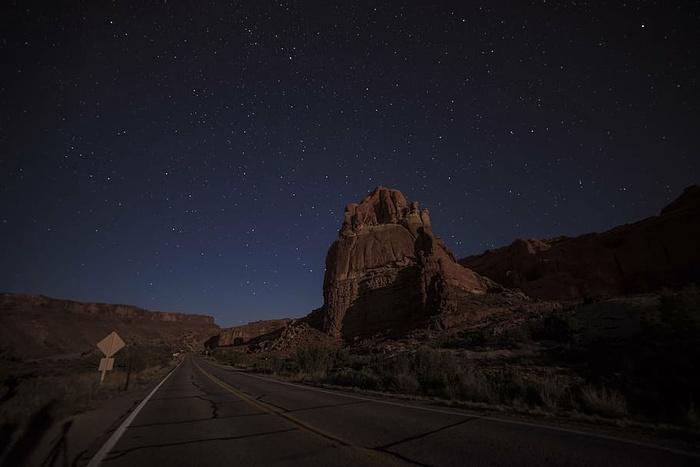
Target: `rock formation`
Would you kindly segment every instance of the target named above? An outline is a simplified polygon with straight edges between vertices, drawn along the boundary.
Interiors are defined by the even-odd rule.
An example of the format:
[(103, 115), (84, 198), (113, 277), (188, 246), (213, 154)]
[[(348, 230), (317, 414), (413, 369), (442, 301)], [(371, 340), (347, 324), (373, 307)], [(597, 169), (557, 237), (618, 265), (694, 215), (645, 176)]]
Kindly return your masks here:
[(249, 323), (244, 325), (227, 328), (224, 329), (210, 341), (208, 345), (212, 347), (220, 346), (241, 345), (246, 343), (253, 339), (273, 333), (284, 328), (294, 320), (288, 318), (269, 320), (262, 320)]
[(635, 223), (617, 227), (603, 233), (592, 233), (573, 238), (561, 237), (549, 240), (516, 240), (511, 245), (459, 260), (461, 264), (507, 287), (518, 288), (531, 297), (562, 300), (607, 295), (619, 295), (651, 291), (665, 286), (674, 287), (700, 280), (700, 188), (696, 185), (685, 189), (682, 195), (663, 209), (659, 215)]
[(427, 209), (420, 210), (416, 201), (409, 204), (403, 194), (397, 190), (378, 187), (358, 204), (348, 204), (338, 238), (331, 246), (326, 259), (326, 269), (323, 288), (324, 304), (322, 308), (308, 317), (308, 322), (315, 323), (325, 332), (346, 338), (369, 335), (383, 330), (408, 328), (424, 321), (428, 317), (456, 309), (463, 297), (475, 294), (484, 294), (490, 286), (490, 281), (459, 265), (454, 256), (441, 239), (433, 234)]

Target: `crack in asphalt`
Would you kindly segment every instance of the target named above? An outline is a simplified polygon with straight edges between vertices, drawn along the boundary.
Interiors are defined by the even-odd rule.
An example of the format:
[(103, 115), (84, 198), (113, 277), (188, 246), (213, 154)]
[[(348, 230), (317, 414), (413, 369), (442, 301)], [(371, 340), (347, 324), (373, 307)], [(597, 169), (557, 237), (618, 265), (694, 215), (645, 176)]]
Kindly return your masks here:
[(407, 437), (397, 441), (381, 446), (374, 448), (380, 450), (387, 452), (386, 449), (408, 442), (417, 440), (442, 431), (458, 426), (468, 423), (472, 421), (481, 419), (481, 417), (473, 417), (450, 424), (427, 432), (422, 433), (418, 435)]
[(268, 394), (264, 394), (255, 398), (256, 401), (263, 403), (276, 408), (285, 413), (296, 413), (306, 411), (310, 411), (318, 409), (338, 407), (344, 406), (366, 404), (373, 402), (371, 401), (355, 401), (351, 402), (334, 404), (330, 404), (308, 407), (296, 409), (288, 409), (269, 401), (263, 399), (270, 395)]
[[(208, 418), (204, 418), (176, 421), (157, 423), (153, 423), (137, 425), (131, 425), (130, 428), (142, 428), (158, 426), (164, 426), (173, 425), (194, 423), (199, 422), (204, 422), (214, 420), (210, 417)], [(249, 417), (253, 417), (270, 416), (266, 413), (252, 413), (250, 414), (246, 414), (234, 415), (228, 416), (216, 417), (218, 420), (233, 419)]]
[(317, 406), (304, 408), (289, 410), (285, 411), (288, 413), (297, 413), (307, 411), (314, 411), (312, 410), (331, 408), (355, 405), (369, 404), (369, 401), (355, 401), (353, 402), (321, 405)]
[(218, 406), (216, 402), (203, 396), (197, 396), (197, 398), (210, 403), (210, 407), (212, 412), (212, 417), (209, 419), (214, 419), (218, 418)]
[(395, 457), (406, 463), (423, 467), (432, 467), (432, 465), (419, 462), (412, 459), (401, 454), (389, 451), (386, 451), (374, 449), (387, 455), (389, 455)]
[(215, 441), (228, 441), (251, 438), (263, 436), (279, 434), (298, 430), (300, 429), (295, 427), (286, 429), (254, 434), (229, 437), (225, 437), (209, 438), (170, 443), (154, 444), (140, 446), (118, 451), (112, 451), (110, 455), (104, 461), (110, 461), (124, 456), (130, 453), (140, 450), (165, 447), (177, 446)]
[(265, 395), (254, 397), (214, 376), (208, 373), (195, 363), (195, 365), (203, 375), (208, 377), (213, 382), (229, 391), (241, 399), (245, 400), (261, 408), (270, 414), (278, 416), (296, 425), (302, 429), (321, 438), (335, 446), (343, 446), (372, 457), (380, 457), (375, 460), (384, 465), (393, 465), (388, 462), (394, 458), (399, 459), (406, 463), (423, 466), (426, 465), (404, 457), (399, 454), (355, 444), (347, 440), (326, 432), (292, 416), (288, 411), (272, 404), (261, 400)]
[(197, 398), (200, 396), (196, 395), (191, 395), (187, 396), (184, 396), (168, 397), (152, 398), (149, 400), (154, 401), (177, 400), (182, 399), (186, 399)]

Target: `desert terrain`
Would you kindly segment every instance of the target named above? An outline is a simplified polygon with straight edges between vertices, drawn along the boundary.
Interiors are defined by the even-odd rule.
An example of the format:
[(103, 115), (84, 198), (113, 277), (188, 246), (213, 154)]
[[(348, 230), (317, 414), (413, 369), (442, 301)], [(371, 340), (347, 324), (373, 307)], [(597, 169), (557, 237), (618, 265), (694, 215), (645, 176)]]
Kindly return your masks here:
[[(380, 397), (390, 396), (441, 406), (582, 425), (589, 429), (657, 437), (697, 448), (700, 419), (696, 405), (700, 397), (700, 290), (695, 285), (700, 279), (700, 187), (692, 186), (654, 217), (606, 231), (569, 238), (515, 240), (511, 245), (458, 260), (432, 228), (429, 212), (396, 190), (378, 187), (359, 202), (347, 205), (338, 235), (327, 253), (322, 306), (303, 317), (260, 321), (221, 330), (210, 316), (148, 311), (131, 306), (88, 303), (9, 293), (0, 295), (0, 408), (2, 415), (0, 447), (7, 462), (31, 459), (31, 451), (39, 448), (43, 434), (62, 420), (109, 405), (109, 401), (130, 394), (141, 396), (183, 360), (184, 354), (200, 355), (229, 368), (298, 383)], [(114, 330), (127, 342), (105, 384), (99, 384), (96, 371), (101, 355), (94, 344)]]

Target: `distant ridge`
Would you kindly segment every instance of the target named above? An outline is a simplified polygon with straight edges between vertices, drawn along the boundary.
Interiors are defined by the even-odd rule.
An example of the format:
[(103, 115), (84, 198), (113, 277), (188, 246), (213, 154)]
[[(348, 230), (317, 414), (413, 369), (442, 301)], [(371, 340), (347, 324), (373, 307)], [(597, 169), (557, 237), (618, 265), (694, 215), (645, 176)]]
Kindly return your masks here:
[(151, 311), (128, 305), (80, 302), (37, 295), (28, 295), (0, 293), (0, 341), (3, 351), (10, 352), (19, 358), (41, 358), (65, 354), (92, 352), (97, 341), (109, 332), (116, 331), (130, 344), (137, 343), (169, 342), (174, 345), (185, 342), (192, 347), (198, 346), (208, 337), (219, 329), (212, 316), (180, 313)]
[(605, 295), (620, 295), (653, 291), (662, 287), (677, 287), (700, 280), (700, 186), (693, 185), (686, 188), (678, 198), (662, 209), (661, 214), (632, 224), (622, 225), (602, 233), (591, 233), (575, 237), (561, 237), (549, 240), (517, 239), (511, 245), (461, 259), (459, 263), (507, 287), (518, 288), (531, 297), (553, 300), (566, 300)]

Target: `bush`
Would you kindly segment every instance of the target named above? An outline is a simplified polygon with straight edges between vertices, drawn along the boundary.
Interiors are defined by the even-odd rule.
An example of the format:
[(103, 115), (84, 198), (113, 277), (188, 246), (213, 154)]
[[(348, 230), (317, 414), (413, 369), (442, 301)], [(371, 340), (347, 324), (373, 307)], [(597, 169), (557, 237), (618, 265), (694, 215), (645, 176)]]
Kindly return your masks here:
[(298, 347), (295, 357), (295, 362), (299, 372), (306, 375), (317, 378), (325, 376), (326, 373), (330, 366), (332, 360), (329, 351), (319, 346)]
[(390, 391), (395, 393), (408, 395), (421, 393), (421, 385), (414, 373), (410, 372), (399, 372), (385, 376), (383, 383), (385, 387)]
[(696, 286), (692, 285), (676, 293), (666, 293), (661, 296), (658, 308), (652, 312), (642, 316), (642, 322), (647, 332), (657, 334), (657, 337), (672, 335), (682, 337), (697, 337), (700, 332), (700, 289)]
[(329, 373), (323, 380), (324, 383), (369, 390), (376, 390), (380, 388), (382, 382), (379, 377), (367, 369), (356, 370), (349, 368), (342, 368), (344, 369)]
[(415, 374), (424, 394), (434, 396), (445, 396), (450, 389), (457, 382), (460, 371), (459, 366), (453, 354), (449, 352), (443, 352), (433, 349), (422, 347), (417, 350), (414, 356), (412, 372)]
[(482, 373), (472, 367), (467, 367), (459, 376), (458, 383), (455, 387), (457, 392), (449, 395), (451, 399), (467, 400), (477, 402), (492, 403), (496, 398), (496, 392), (491, 380)]
[(252, 366), (252, 370), (265, 374), (282, 374), (286, 372), (286, 368), (285, 361), (279, 357), (275, 355), (271, 355), (271, 356), (260, 359), (254, 362)]
[(627, 414), (627, 405), (625, 397), (615, 389), (604, 386), (596, 386), (588, 384), (581, 389), (581, 400), (584, 410), (589, 412), (607, 416), (621, 416)]
[(570, 396), (570, 388), (568, 383), (564, 377), (551, 373), (547, 373), (544, 378), (534, 385), (540, 404), (546, 408), (551, 410), (571, 405)]
[(211, 356), (222, 363), (227, 364), (233, 366), (247, 366), (249, 358), (243, 351), (234, 348), (228, 347), (218, 347), (211, 352)]
[(517, 405), (525, 401), (527, 392), (524, 379), (516, 369), (508, 365), (503, 368), (492, 376), (492, 383), (494, 387), (498, 401), (510, 405)]
[(552, 340), (558, 342), (570, 344), (576, 344), (580, 342), (582, 336), (583, 328), (579, 320), (572, 312), (566, 311), (560, 311), (551, 314), (540, 321), (533, 326), (532, 337), (538, 340)]

